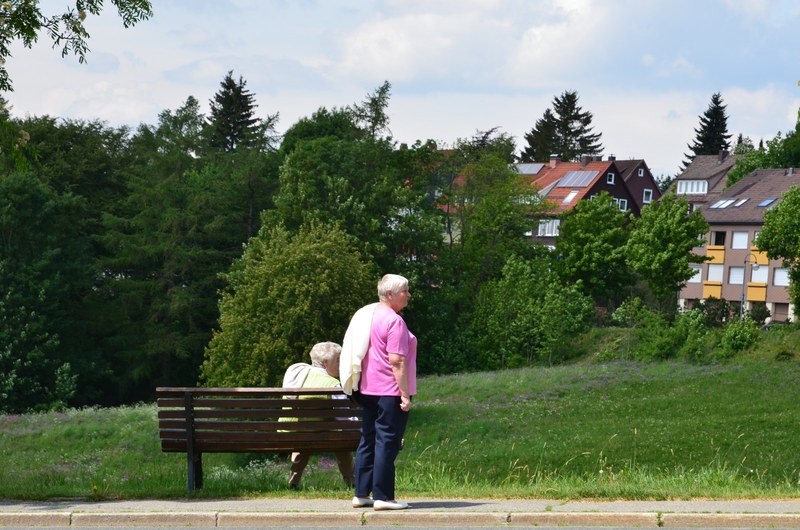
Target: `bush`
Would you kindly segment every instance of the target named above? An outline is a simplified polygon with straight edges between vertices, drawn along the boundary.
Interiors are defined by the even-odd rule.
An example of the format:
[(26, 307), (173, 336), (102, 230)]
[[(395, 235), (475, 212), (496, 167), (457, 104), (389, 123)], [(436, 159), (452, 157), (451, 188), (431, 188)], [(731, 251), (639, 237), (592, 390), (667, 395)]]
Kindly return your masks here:
[(721, 349), (719, 353), (721, 357), (727, 358), (752, 346), (758, 341), (759, 335), (759, 327), (749, 316), (742, 319), (734, 319), (730, 321), (723, 331), (720, 343)]
[(764, 325), (766, 319), (772, 315), (764, 302), (755, 302), (748, 313), (750, 317), (756, 324), (760, 326)]

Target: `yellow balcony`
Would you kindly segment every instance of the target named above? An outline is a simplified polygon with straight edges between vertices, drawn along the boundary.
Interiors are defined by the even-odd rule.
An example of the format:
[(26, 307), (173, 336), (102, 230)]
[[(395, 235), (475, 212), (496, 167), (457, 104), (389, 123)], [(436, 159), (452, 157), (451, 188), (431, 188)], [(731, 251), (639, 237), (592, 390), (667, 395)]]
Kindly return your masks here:
[(716, 264), (720, 264), (724, 263), (725, 253), (724, 246), (715, 246), (709, 245), (706, 249), (706, 254), (709, 259), (708, 263)]
[(748, 282), (747, 286), (746, 295), (746, 300), (752, 302), (765, 302), (766, 300), (767, 285), (764, 283), (760, 283)]
[(714, 281), (705, 281), (703, 284), (703, 293), (702, 295), (703, 299), (713, 298), (722, 299), (722, 283)]

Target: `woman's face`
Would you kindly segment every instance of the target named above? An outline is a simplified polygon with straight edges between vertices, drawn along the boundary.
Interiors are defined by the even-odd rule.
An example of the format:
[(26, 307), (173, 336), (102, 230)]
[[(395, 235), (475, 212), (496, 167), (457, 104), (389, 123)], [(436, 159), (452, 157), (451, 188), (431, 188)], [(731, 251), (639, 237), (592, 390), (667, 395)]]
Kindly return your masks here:
[(406, 286), (396, 293), (391, 291), (388, 294), (388, 301), (390, 306), (395, 312), (399, 312), (406, 307), (411, 296), (408, 286)]

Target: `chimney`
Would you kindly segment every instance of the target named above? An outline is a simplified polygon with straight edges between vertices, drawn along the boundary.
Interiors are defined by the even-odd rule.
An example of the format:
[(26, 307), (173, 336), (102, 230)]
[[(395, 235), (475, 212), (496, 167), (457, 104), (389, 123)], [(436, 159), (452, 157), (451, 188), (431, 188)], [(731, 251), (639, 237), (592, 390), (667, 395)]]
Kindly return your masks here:
[(611, 154), (609, 154), (608, 159), (608, 161), (615, 161), (616, 159), (615, 155)]
[(592, 161), (592, 156), (590, 155), (582, 154), (580, 158), (581, 167), (585, 167), (588, 163)]
[(786, 176), (792, 176), (794, 175), (793, 171), (793, 167), (789, 167), (786, 172)]
[(560, 160), (560, 158), (558, 154), (551, 154), (550, 157), (550, 165), (549, 163), (550, 168), (555, 168), (558, 163)]
[(729, 153), (728, 151), (723, 149), (724, 150), (720, 150), (719, 155), (719, 162), (721, 162), (725, 160), (728, 157)]

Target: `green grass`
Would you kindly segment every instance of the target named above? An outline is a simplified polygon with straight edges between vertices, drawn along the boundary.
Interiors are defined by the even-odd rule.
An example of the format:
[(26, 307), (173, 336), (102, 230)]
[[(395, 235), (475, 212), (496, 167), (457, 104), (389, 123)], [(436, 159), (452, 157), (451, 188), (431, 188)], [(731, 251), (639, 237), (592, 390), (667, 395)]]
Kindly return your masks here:
[[(569, 366), (422, 378), (398, 463), (397, 485), (400, 496), (662, 499), (675, 498), (780, 498), (800, 496), (800, 406), (800, 365), (795, 358), (779, 362), (754, 353), (727, 364), (695, 365), (680, 363), (582, 362)], [(23, 499), (83, 498), (96, 499), (186, 497), (186, 455), (161, 453), (159, 446), (155, 405), (145, 404), (133, 407), (75, 410), (59, 413), (0, 416), (0, 498)], [(205, 488), (195, 495), (202, 498), (286, 496), (348, 496), (333, 461), (324, 455), (311, 461), (301, 491), (287, 490), (288, 464), (286, 456), (205, 454)]]

